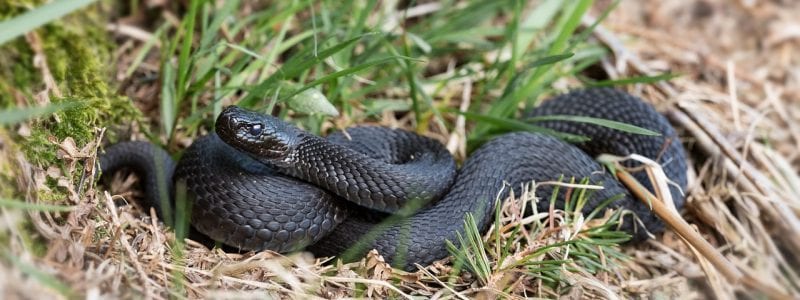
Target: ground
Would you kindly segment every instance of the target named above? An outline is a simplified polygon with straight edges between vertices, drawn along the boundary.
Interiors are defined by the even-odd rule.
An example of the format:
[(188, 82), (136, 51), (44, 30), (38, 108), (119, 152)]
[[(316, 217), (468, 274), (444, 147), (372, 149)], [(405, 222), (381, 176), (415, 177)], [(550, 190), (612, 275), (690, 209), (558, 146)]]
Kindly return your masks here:
[[(69, 298), (80, 297), (149, 298), (374, 297), (495, 298), (552, 297), (721, 298), (797, 297), (800, 291), (796, 253), (800, 252), (800, 124), (800, 21), (800, 2), (779, 0), (607, 1), (384, 1), (256, 2), (147, 0), (122, 3), (100, 2), (0, 45), (0, 221), (0, 292), (8, 298)], [(227, 253), (176, 237), (173, 231), (126, 201), (136, 198), (135, 176), (118, 176), (103, 186), (95, 185), (94, 161), (101, 146), (118, 140), (148, 139), (177, 154), (210, 127), (211, 117), (228, 103), (273, 111), (313, 132), (324, 133), (355, 124), (374, 123), (409, 129), (442, 141), (460, 160), (492, 130), (502, 129), (521, 107), (530, 106), (573, 87), (610, 83), (648, 100), (671, 120), (691, 158), (688, 203), (680, 215), (727, 260), (728, 270), (712, 264), (713, 255), (687, 246), (675, 229), (639, 245), (618, 245), (616, 241), (569, 238), (539, 222), (521, 218), (513, 201), (507, 201), (497, 224), (467, 252), (474, 269), (457, 268), (449, 258), (412, 274), (389, 268), (375, 253), (354, 264), (330, 263), (307, 254)], [(0, 6), (2, 19), (7, 21), (38, 6), (38, 1), (11, 1)], [(24, 109), (59, 104), (42, 112)]]

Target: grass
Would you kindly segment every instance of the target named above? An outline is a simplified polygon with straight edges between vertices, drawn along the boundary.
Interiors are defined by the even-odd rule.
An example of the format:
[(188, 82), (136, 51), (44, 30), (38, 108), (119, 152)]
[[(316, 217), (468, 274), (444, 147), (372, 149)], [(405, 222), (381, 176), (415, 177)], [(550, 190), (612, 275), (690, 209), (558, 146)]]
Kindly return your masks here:
[[(368, 10), (356, 12), (355, 25), (348, 14), (329, 10), (332, 3), (323, 1), (318, 6), (322, 26), (316, 26), (316, 18), (305, 19), (297, 34), (289, 39), (286, 24), (295, 20), (295, 15), (286, 12), (311, 11), (310, 1), (295, 1), (266, 8), (255, 17), (242, 19), (228, 26), (234, 30), (227, 35), (235, 35), (246, 29), (248, 38), (230, 42), (221, 36), (220, 27), (240, 3), (236, 1), (227, 2), (223, 7), (212, 9), (210, 4), (193, 1), (185, 18), (171, 36), (163, 36), (162, 68), (161, 126), (166, 136), (172, 137), (176, 128), (186, 128), (192, 136), (205, 115), (219, 112), (219, 102), (236, 91), (245, 93), (235, 102), (247, 108), (260, 109), (289, 108), (299, 113), (334, 115), (327, 102), (351, 115), (362, 105), (374, 105), (374, 100), (359, 89), (378, 91), (393, 85), (408, 91), (409, 106), (420, 129), (430, 122), (447, 124), (440, 109), (423, 86), (447, 86), (448, 82), (476, 73), (469, 64), (454, 70), (455, 75), (438, 79), (422, 78), (418, 69), (422, 63), (469, 49), (473, 58), (478, 59), (485, 53), (512, 50), (512, 60), (484, 64), (485, 72), (498, 74), (482, 79), (482, 91), (505, 90), (505, 94), (485, 114), (495, 118), (512, 119), (517, 104), (537, 98), (557, 77), (551, 74), (556, 66), (567, 68), (586, 61), (596, 61), (600, 56), (575, 57), (573, 53), (561, 53), (585, 46), (585, 40), (569, 40), (590, 1), (580, 1), (575, 5), (549, 3), (530, 12), (530, 16), (558, 18), (552, 34), (542, 33), (549, 20), (524, 20), (536, 29), (523, 28), (519, 20), (521, 11), (509, 9), (524, 6), (522, 1), (468, 2), (463, 9), (441, 9), (396, 34), (396, 27), (383, 32), (365, 25)], [(484, 22), (504, 11), (514, 14), (511, 28), (487, 26)], [(480, 122), (471, 137), (478, 138), (494, 127), (509, 129), (500, 122)], [(206, 88), (214, 81), (211, 105), (198, 108), (199, 98), (210, 96)], [(319, 132), (319, 118), (310, 118), (303, 125), (312, 131)], [(378, 3), (369, 1), (363, 6), (350, 1), (343, 6), (371, 9)], [(310, 97), (302, 92), (323, 87), (321, 97)], [(293, 51), (288, 59), (277, 66), (273, 65), (277, 57), (287, 55), (287, 51)], [(179, 117), (179, 108), (190, 102), (186, 118)], [(466, 36), (473, 37), (466, 42), (453, 39)], [(197, 25), (193, 16), (198, 15), (203, 22)], [(252, 82), (242, 82), (243, 78), (259, 78)], [(541, 40), (533, 38), (537, 35), (545, 35)], [(200, 44), (196, 47), (189, 47), (195, 42)], [(260, 21), (271, 26), (260, 26)], [(535, 49), (550, 49), (543, 52)]]
[[(520, 120), (517, 113), (568, 86), (609, 86), (647, 84), (674, 79), (673, 73), (598, 80), (585, 74), (609, 54), (605, 47), (590, 39), (594, 29), (620, 1), (614, 1), (592, 24), (581, 26), (584, 16), (594, 4), (591, 0), (545, 0), (532, 4), (523, 0), (411, 2), (407, 7), (386, 7), (386, 2), (362, 0), (336, 1), (278, 1), (264, 5), (247, 2), (190, 0), (179, 10), (161, 6), (159, 12), (175, 18), (143, 25), (150, 39), (132, 42), (133, 48), (117, 66), (124, 82), (147, 77), (146, 70), (156, 65), (157, 81), (134, 84), (133, 91), (139, 108), (158, 107), (139, 111), (151, 122), (140, 122), (133, 131), (179, 154), (185, 144), (212, 129), (213, 119), (225, 105), (235, 104), (285, 118), (314, 133), (323, 134), (335, 128), (370, 122), (397, 125), (444, 141), (457, 129), (457, 118), (469, 119), (468, 136), (457, 141), (472, 149), (493, 136), (508, 131), (546, 132), (574, 142), (585, 137), (553, 133), (535, 125), (544, 119)], [(623, 276), (616, 268), (630, 260), (617, 246), (628, 237), (612, 229), (621, 212), (608, 216), (577, 214), (590, 190), (571, 190), (572, 204), (559, 213), (562, 228), (573, 234), (562, 237), (545, 218), (524, 219), (514, 204), (498, 205), (492, 228), (483, 236), (469, 217), (465, 221), (467, 233), (450, 247), (455, 261), (411, 275), (382, 265), (374, 256), (355, 263), (326, 265), (300, 256), (281, 256), (269, 253), (242, 255), (208, 251), (183, 240), (186, 229), (177, 224), (174, 233), (128, 216), (129, 211), (118, 209), (124, 218), (108, 216), (119, 213), (90, 185), (82, 203), (89, 203), (91, 213), (69, 221), (82, 224), (70, 234), (108, 247), (85, 248), (90, 264), (119, 266), (131, 291), (115, 291), (104, 285), (101, 290), (115, 296), (203, 297), (215, 290), (255, 290), (275, 296), (383, 296), (387, 297), (444, 295), (449, 296), (531, 296), (548, 297), (567, 296), (579, 289), (598, 297), (586, 282), (600, 278), (613, 285)], [(87, 293), (87, 289), (68, 285), (89, 281), (85, 274), (48, 274), (30, 267), (36, 260), (16, 260), (10, 253), (18, 248), (3, 248), (5, 262), (66, 297)], [(22, 24), (11, 31), (0, 31), (0, 45), (91, 1), (57, 1), (0, 24)], [(33, 119), (46, 123), (58, 122), (50, 115), (70, 108), (57, 104), (40, 107), (3, 107), (0, 111), (0, 131), (14, 131)], [(70, 202), (44, 205), (5, 199), (19, 197), (0, 194), (3, 217), (10, 211), (30, 211), (66, 219), (66, 210), (87, 209)], [(605, 120), (559, 116), (549, 117), (597, 124), (646, 135), (653, 133)], [(472, 91), (468, 110), (459, 108), (459, 94), (469, 84)], [(141, 11), (137, 5), (123, 3), (104, 8)], [(137, 93), (152, 88), (158, 91), (156, 98)], [(0, 232), (14, 239), (14, 227)], [(59, 13), (41, 13), (47, 8), (58, 7)], [(242, 270), (225, 270), (226, 265), (240, 266)], [(179, 216), (178, 224), (184, 224), (188, 216)], [(118, 125), (109, 120), (97, 126)], [(64, 173), (48, 180), (57, 182)], [(141, 278), (144, 268), (151, 273)], [(26, 103), (34, 103), (30, 94)]]
[(79, 0), (75, 1), (69, 0), (59, 0), (40, 6), (33, 10), (21, 15), (0, 23), (0, 45), (4, 44), (9, 41), (37, 28), (42, 25), (59, 19), (66, 15), (82, 8), (95, 2), (97, 0)]
[(66, 212), (70, 211), (74, 209), (73, 207), (57, 205), (36, 204), (26, 203), (22, 201), (18, 200), (10, 199), (6, 199), (0, 198), (0, 206), (3, 207), (24, 210), (40, 211), (61, 212)]
[[(219, 6), (207, 1), (191, 0), (179, 23), (163, 23), (139, 50), (125, 74), (135, 76), (137, 67), (148, 60), (148, 54), (159, 44), (160, 84), (159, 110), (152, 118), (160, 121), (156, 130), (143, 130), (152, 133), (150, 139), (171, 149), (178, 138), (193, 138), (207, 129), (208, 119), (219, 112), (225, 103), (268, 112), (277, 111), (283, 117), (291, 117), (304, 128), (317, 133), (323, 132), (324, 116), (337, 116), (340, 111), (354, 123), (369, 119), (373, 114), (364, 113), (365, 108), (392, 106), (412, 111), (417, 131), (426, 132), (432, 123), (450, 129), (453, 116), (459, 114), (478, 121), (471, 140), (484, 140), (499, 130), (545, 131), (535, 126), (514, 120), (515, 108), (522, 103), (533, 104), (538, 97), (546, 92), (559, 73), (577, 73), (575, 66), (586, 66), (598, 59), (601, 52), (580, 52), (593, 47), (583, 38), (572, 39), (581, 18), (592, 1), (580, 1), (570, 4), (548, 1), (540, 7), (530, 7), (522, 1), (466, 1), (456, 6), (439, 9), (426, 16), (388, 27), (378, 26), (409, 13), (403, 10), (374, 15), (380, 5), (374, 1), (346, 1), (345, 6), (356, 8), (355, 12), (336, 10), (334, 2), (290, 1), (264, 7), (258, 13), (243, 17), (236, 17), (244, 3), (239, 1), (227, 1)], [(488, 98), (495, 90), (503, 93), (487, 111), (480, 101), (471, 112), (451, 111), (439, 96), (450, 83), (472, 77), (478, 84), (481, 96)], [(467, 241), (482, 263), (472, 260), (467, 264), (486, 285), (491, 268), (478, 231), (468, 231)], [(513, 267), (526, 266), (527, 270), (551, 282), (559, 282), (557, 268), (574, 260), (517, 262)], [(426, 76), (425, 64), (468, 52), (466, 61), (442, 76)], [(60, 107), (27, 110), (21, 117), (7, 121), (9, 125), (52, 112)], [(185, 284), (180, 273), (173, 273), (172, 293), (185, 294)], [(172, 245), (175, 261), (184, 261), (184, 246), (179, 237)], [(499, 55), (492, 61), (483, 64), (483, 56), (511, 51), (510, 60), (501, 60)], [(497, 26), (487, 22), (504, 14), (510, 15), (509, 26)], [(382, 91), (393, 89), (408, 91), (403, 98), (387, 98)], [(185, 236), (183, 226), (177, 226), (176, 237)], [(512, 252), (507, 243), (502, 250), (507, 257)], [(12, 110), (3, 113), (18, 115)], [(311, 17), (297, 17), (309, 13)]]
[[(410, 12), (401, 10), (375, 14), (382, 4), (374, 1), (345, 1), (344, 7), (353, 7), (355, 12), (333, 9), (339, 4), (329, 1), (286, 1), (261, 8), (256, 14), (238, 16), (245, 2), (227, 1), (218, 5), (208, 1), (191, 0), (179, 23), (159, 23), (151, 39), (143, 43), (125, 71), (126, 76), (136, 76), (137, 67), (147, 62), (157, 44), (160, 69), (159, 111), (150, 113), (159, 130), (148, 130), (149, 124), (142, 125), (151, 140), (171, 149), (178, 139), (193, 138), (208, 129), (209, 119), (220, 112), (224, 104), (235, 104), (260, 111), (275, 112), (312, 132), (323, 133), (326, 117), (344, 115), (350, 124), (376, 117), (376, 107), (396, 107), (399, 111), (408, 110), (414, 118), (413, 127), (424, 134), (431, 126), (450, 131), (454, 116), (460, 115), (477, 122), (470, 135), (470, 147), (500, 132), (512, 130), (524, 130), (559, 134), (516, 119), (515, 114), (520, 105), (534, 105), (562, 75), (575, 74), (598, 60), (605, 53), (586, 41), (588, 34), (577, 29), (583, 15), (593, 2), (584, 0), (572, 2), (546, 1), (541, 6), (531, 6), (522, 1), (467, 1), (445, 5), (426, 16), (395, 23), (390, 22)], [(491, 277), (517, 270), (550, 283), (552, 288), (564, 284), (560, 270), (566, 268), (589, 268), (593, 274), (604, 267), (597, 259), (619, 240), (599, 243), (589, 238), (557, 243), (541, 248), (509, 265), (503, 265), (516, 250), (511, 243), (501, 241), (500, 232), (495, 232), (495, 247), (485, 248), (473, 221), (465, 220), (469, 231), (460, 244), (465, 254), (454, 253), (479, 279), (482, 284), (488, 284)], [(470, 111), (453, 110), (442, 95), (448, 87), (465, 78), (474, 79), (480, 99)], [(171, 243), (173, 259), (177, 262), (186, 260), (183, 239), (187, 216), (178, 216), (175, 243)], [(451, 71), (431, 70), (425, 64), (449, 59), (465, 55)], [(173, 295), (186, 295), (186, 284), (181, 273), (175, 270), (171, 275)], [(10, 125), (60, 109), (55, 107), (27, 111), (20, 117), (6, 122)], [(584, 120), (579, 120), (633, 131), (637, 129), (601, 120)], [(543, 255), (564, 251), (572, 253), (560, 259), (540, 260)], [(539, 222), (535, 229), (513, 226), (511, 240), (521, 231), (542, 229)], [(386, 97), (386, 89), (403, 91), (401, 97)], [(488, 22), (506, 15), (508, 26)], [(560, 134), (564, 138), (578, 141), (582, 137)], [(439, 76), (427, 76), (427, 72), (441, 72)], [(510, 59), (501, 59), (502, 54), (510, 52)], [(456, 267), (450, 277), (460, 276)], [(595, 238), (619, 237), (599, 234)], [(497, 288), (510, 293), (510, 286)], [(20, 116), (11, 109), (5, 113)], [(498, 219), (494, 228), (502, 227)]]
[(31, 119), (50, 115), (54, 113), (74, 106), (74, 103), (65, 102), (63, 103), (52, 104), (42, 107), (14, 108), (5, 109), (0, 112), (0, 126), (11, 126)]
[[(539, 215), (532, 195), (536, 188), (525, 189), (519, 202), (503, 205), (498, 198), (494, 221), (490, 229), (484, 235), (477, 227), (473, 215), (468, 215), (464, 221), (466, 232), (464, 236), (459, 234), (457, 244), (448, 243), (448, 248), (454, 259), (453, 277), (459, 273), (459, 266), (463, 266), (477, 277), (477, 281), (484, 287), (511, 294), (533, 281), (541, 281), (546, 294), (560, 294), (559, 289), (569, 289), (570, 284), (566, 279), (565, 272), (582, 272), (593, 275), (612, 271), (629, 258), (617, 249), (619, 244), (629, 240), (630, 234), (614, 230), (624, 212), (618, 211), (594, 221), (609, 203), (616, 199), (608, 199), (584, 217), (582, 207), (591, 195), (591, 190), (584, 188), (568, 188), (561, 192), (561, 186), (556, 185), (549, 199), (542, 199), (537, 201), (549, 200), (552, 204), (559, 195), (566, 196), (569, 200), (564, 210), (552, 209), (550, 216)], [(535, 218), (525, 216), (526, 207), (532, 207)], [(583, 180), (580, 185), (589, 186), (587, 180)], [(553, 222), (560, 223), (554, 231)], [(593, 226), (583, 227), (593, 222), (597, 223)], [(554, 221), (559, 215), (562, 221)]]

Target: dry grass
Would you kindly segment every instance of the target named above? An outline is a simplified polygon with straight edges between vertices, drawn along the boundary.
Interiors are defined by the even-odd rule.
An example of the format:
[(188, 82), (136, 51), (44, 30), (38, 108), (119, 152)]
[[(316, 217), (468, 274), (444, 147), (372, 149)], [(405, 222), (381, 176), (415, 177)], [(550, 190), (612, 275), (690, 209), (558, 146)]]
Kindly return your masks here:
[[(796, 125), (800, 114), (800, 97), (798, 93), (797, 52), (798, 47), (796, 14), (800, 9), (797, 3), (776, 3), (764, 1), (738, 2), (736, 6), (726, 1), (695, 1), (689, 6), (674, 0), (656, 4), (627, 3), (611, 14), (605, 25), (609, 33), (598, 32), (598, 37), (614, 50), (616, 59), (604, 67), (609, 74), (649, 74), (664, 70), (670, 70), (685, 75), (669, 82), (647, 87), (642, 91), (650, 99), (670, 110), (668, 116), (683, 133), (682, 140), (694, 155), (696, 169), (692, 169), (687, 217), (736, 265), (747, 275), (761, 279), (786, 293), (798, 293), (797, 260), (788, 253), (797, 253), (800, 237), (798, 218), (798, 170), (800, 166), (800, 128)], [(701, 259), (693, 269), (702, 268), (703, 274), (693, 273), (685, 268), (679, 268), (676, 276), (701, 279), (716, 297), (731, 298), (744, 286), (726, 281)], [(667, 236), (661, 241), (650, 241), (654, 251), (639, 252), (635, 257), (649, 260), (669, 253), (670, 259), (653, 265), (662, 267), (697, 260), (680, 242)]]
[[(632, 91), (655, 103), (675, 123), (692, 158), (688, 203), (682, 216), (746, 276), (756, 278), (779, 294), (800, 296), (799, 260), (792, 254), (800, 252), (800, 124), (800, 21), (800, 3), (785, 1), (670, 0), (666, 1), (625, 1), (593, 35), (613, 51), (603, 62), (603, 71), (613, 78), (672, 71), (684, 75), (671, 81), (632, 87)], [(60, 297), (55, 291), (65, 288), (86, 297), (157, 298), (185, 295), (191, 298), (373, 297), (490, 298), (494, 297), (557, 296), (566, 291), (552, 290), (536, 278), (524, 274), (500, 273), (485, 285), (467, 273), (457, 278), (448, 277), (451, 266), (445, 260), (415, 274), (389, 269), (379, 256), (372, 254), (360, 262), (345, 265), (329, 264), (304, 254), (285, 256), (269, 252), (236, 254), (207, 249), (190, 241), (181, 244), (170, 231), (132, 207), (114, 205), (122, 199), (96, 188), (90, 180), (71, 182), (56, 170), (31, 166), (11, 147), (0, 147), (1, 154), (18, 170), (18, 186), (27, 192), (27, 201), (36, 202), (34, 189), (43, 187), (48, 177), (69, 190), (70, 212), (37, 212), (27, 215), (0, 207), (0, 219), (9, 231), (13, 265), (0, 264), (0, 293), (8, 298)], [(759, 295), (740, 283), (729, 281), (701, 255), (688, 246), (672, 231), (642, 245), (623, 248), (632, 258), (611, 271), (594, 274), (567, 271), (564, 280), (574, 287), (565, 295), (572, 297), (719, 298)], [(41, 257), (32, 255), (24, 236), (8, 225), (22, 218), (30, 218), (36, 230), (48, 242)], [(78, 149), (65, 140), (61, 156), (67, 165), (78, 163), (93, 165), (97, 143)], [(463, 153), (465, 124), (460, 120), (453, 133), (433, 129), (433, 135), (448, 143), (449, 150)], [(503, 229), (523, 221), (516, 204), (509, 200), (504, 207)], [(527, 238), (527, 243), (543, 245), (565, 238), (557, 230)], [(450, 88), (463, 98), (453, 105), (468, 108), (471, 84), (468, 80)], [(384, 123), (395, 126), (412, 126), (409, 118), (397, 120), (387, 113)], [(143, 100), (153, 87), (144, 86), (136, 90)], [(24, 271), (31, 265), (40, 272)], [(155, 104), (144, 99), (142, 107)], [(84, 178), (94, 178), (90, 171)]]

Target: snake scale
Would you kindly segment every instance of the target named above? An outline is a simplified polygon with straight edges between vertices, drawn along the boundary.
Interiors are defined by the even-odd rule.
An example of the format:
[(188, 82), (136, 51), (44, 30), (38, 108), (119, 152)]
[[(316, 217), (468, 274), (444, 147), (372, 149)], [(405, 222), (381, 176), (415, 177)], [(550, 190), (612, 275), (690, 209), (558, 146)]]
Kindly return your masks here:
[[(457, 235), (465, 233), (464, 219), (469, 212), (474, 216), (479, 229), (485, 230), (493, 219), (496, 200), (506, 199), (511, 191), (520, 196), (522, 184), (570, 178), (585, 178), (604, 187), (591, 195), (583, 209), (585, 213), (593, 210), (604, 200), (617, 197), (608, 207), (627, 209), (636, 215), (626, 214), (619, 228), (632, 234), (635, 241), (645, 239), (651, 233), (662, 231), (665, 225), (642, 203), (632, 198), (629, 192), (593, 158), (602, 153), (625, 156), (634, 153), (656, 160), (675, 184), (669, 188), (677, 208), (683, 207), (687, 177), (685, 154), (674, 129), (653, 107), (635, 96), (611, 88), (592, 88), (572, 91), (555, 97), (522, 115), (529, 117), (560, 115), (594, 117), (625, 123), (658, 132), (658, 136), (634, 134), (585, 122), (546, 119), (534, 125), (562, 132), (586, 136), (591, 140), (573, 145), (542, 133), (514, 132), (496, 136), (472, 152), (460, 168), (440, 142), (407, 131), (376, 126), (358, 126), (320, 138), (274, 117), (230, 106), (217, 117), (215, 132), (199, 138), (183, 153), (177, 165), (166, 151), (148, 142), (124, 142), (110, 146), (100, 158), (102, 173), (111, 173), (127, 167), (142, 178), (144, 207), (154, 207), (160, 216), (173, 209), (176, 186), (185, 187), (191, 203), (191, 225), (196, 231), (228, 246), (242, 250), (270, 250), (285, 252), (306, 249), (319, 256), (339, 255), (348, 251), (358, 257), (375, 248), (391, 265), (410, 270), (448, 256), (445, 240), (457, 241)], [(536, 191), (538, 211), (549, 211), (553, 185), (541, 185)], [(633, 174), (652, 192), (646, 173)], [(564, 206), (564, 190), (555, 199), (557, 209)]]

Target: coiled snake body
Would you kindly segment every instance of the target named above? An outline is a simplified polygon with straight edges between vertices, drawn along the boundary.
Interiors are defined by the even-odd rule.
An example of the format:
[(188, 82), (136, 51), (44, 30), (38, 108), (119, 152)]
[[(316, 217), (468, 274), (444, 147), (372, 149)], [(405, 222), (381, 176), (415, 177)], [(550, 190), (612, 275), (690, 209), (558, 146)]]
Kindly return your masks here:
[[(242, 250), (271, 250), (287, 252), (305, 248), (320, 256), (338, 255), (348, 250), (357, 257), (374, 248), (394, 265), (412, 271), (416, 264), (425, 265), (448, 255), (444, 240), (457, 241), (457, 234), (464, 234), (464, 220), (467, 213), (472, 213), (479, 229), (485, 229), (492, 220), (496, 199), (505, 199), (511, 189), (519, 196), (522, 184), (568, 178), (587, 178), (605, 188), (592, 194), (583, 211), (590, 212), (606, 199), (619, 197), (607, 207), (628, 209), (637, 215), (637, 222), (629, 215), (623, 219), (621, 229), (632, 233), (635, 240), (647, 238), (647, 232), (660, 232), (664, 225), (644, 204), (632, 198), (627, 190), (592, 157), (602, 153), (621, 155), (636, 153), (658, 161), (675, 184), (670, 192), (679, 209), (684, 201), (680, 190), (686, 187), (686, 165), (684, 152), (673, 128), (652, 106), (629, 94), (614, 89), (588, 89), (570, 92), (547, 101), (526, 115), (533, 117), (551, 115), (574, 115), (614, 120), (658, 132), (660, 136), (637, 135), (592, 124), (559, 120), (536, 122), (538, 126), (589, 137), (590, 141), (572, 145), (544, 134), (522, 132), (510, 133), (493, 138), (472, 153), (460, 169), (442, 145), (434, 140), (401, 130), (367, 126), (348, 128), (345, 133), (333, 133), (325, 139), (314, 136), (276, 118), (233, 107), (226, 108), (216, 121), (216, 133), (198, 139), (184, 153), (176, 167), (167, 153), (149, 143), (129, 142), (112, 145), (100, 159), (101, 168), (105, 174), (127, 166), (144, 178), (144, 206), (154, 206), (161, 215), (174, 194), (174, 183), (184, 184), (192, 202), (191, 225), (212, 239)], [(536, 189), (538, 211), (548, 211), (552, 185)], [(639, 181), (652, 190), (645, 174), (638, 174)], [(557, 198), (556, 208), (564, 207), (563, 190)]]

